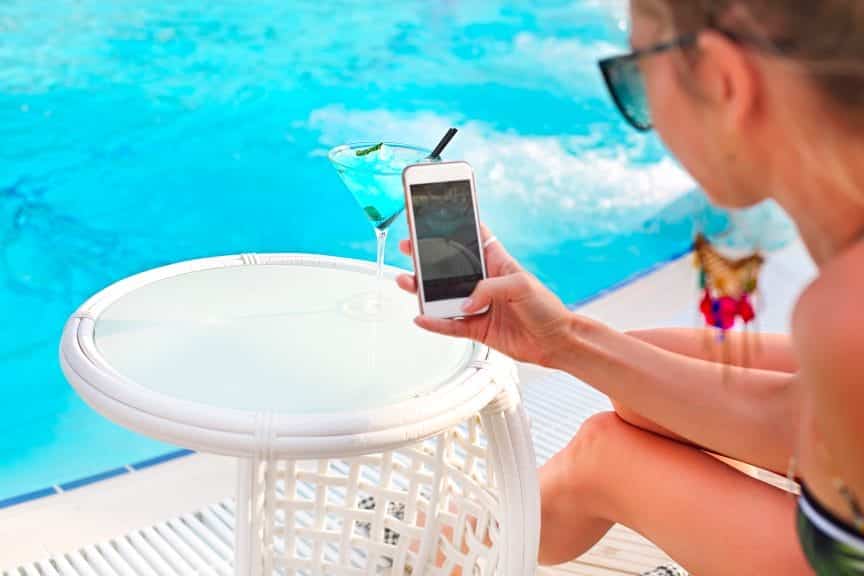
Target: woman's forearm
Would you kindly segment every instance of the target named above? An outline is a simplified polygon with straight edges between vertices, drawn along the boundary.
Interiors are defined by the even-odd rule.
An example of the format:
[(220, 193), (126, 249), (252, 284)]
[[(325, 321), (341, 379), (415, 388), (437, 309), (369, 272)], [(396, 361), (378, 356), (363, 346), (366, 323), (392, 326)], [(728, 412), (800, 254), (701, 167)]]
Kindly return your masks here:
[(550, 367), (568, 372), (671, 432), (715, 452), (775, 470), (784, 470), (797, 442), (798, 413), (797, 376), (778, 372), (731, 367), (672, 353), (583, 317), (574, 315), (564, 339), (544, 363)]
[(682, 328), (656, 328), (626, 332), (628, 334), (655, 346), (683, 355), (713, 362), (723, 361), (728, 364), (749, 368), (791, 373), (797, 373), (800, 368), (794, 353), (790, 337), (785, 334), (771, 334), (761, 333), (757, 335), (743, 331), (728, 332), (724, 337), (722, 342), (715, 338), (710, 329)]

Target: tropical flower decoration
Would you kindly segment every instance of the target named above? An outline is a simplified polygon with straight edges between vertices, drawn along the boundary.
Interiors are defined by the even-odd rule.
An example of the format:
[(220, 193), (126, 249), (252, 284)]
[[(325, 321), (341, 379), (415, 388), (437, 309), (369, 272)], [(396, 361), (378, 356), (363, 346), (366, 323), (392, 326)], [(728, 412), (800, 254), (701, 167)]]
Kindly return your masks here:
[(758, 291), (758, 280), (765, 258), (758, 252), (740, 259), (731, 259), (719, 253), (704, 235), (698, 234), (694, 243), (694, 262), (699, 274), (699, 286), (703, 293), (699, 308), (707, 326), (718, 329), (722, 338), (735, 324), (739, 318), (746, 327), (756, 319), (754, 300)]

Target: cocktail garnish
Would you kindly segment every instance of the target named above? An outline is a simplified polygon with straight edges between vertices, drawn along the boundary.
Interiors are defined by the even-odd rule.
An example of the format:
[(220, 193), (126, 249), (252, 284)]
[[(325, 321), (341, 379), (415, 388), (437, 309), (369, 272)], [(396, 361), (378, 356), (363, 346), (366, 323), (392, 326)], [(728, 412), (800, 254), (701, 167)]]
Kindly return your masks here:
[(360, 157), (379, 151), (383, 146), (383, 142), (379, 142), (379, 143), (370, 147), (356, 151), (356, 156)]
[(382, 220), (383, 218), (381, 214), (376, 207), (370, 205), (363, 208), (365, 212), (370, 219), (377, 222)]

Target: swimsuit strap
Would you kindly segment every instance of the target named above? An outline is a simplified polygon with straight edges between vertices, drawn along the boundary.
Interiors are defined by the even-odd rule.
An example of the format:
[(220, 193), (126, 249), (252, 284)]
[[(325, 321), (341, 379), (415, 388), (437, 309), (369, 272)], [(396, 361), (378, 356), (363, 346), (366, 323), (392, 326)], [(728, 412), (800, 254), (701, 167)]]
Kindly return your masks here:
[[(845, 482), (838, 476), (833, 476), (832, 482), (835, 489), (845, 502), (852, 515), (853, 526), (860, 534), (864, 535), (864, 511), (858, 499)], [(790, 458), (789, 466), (787, 472), (787, 478), (790, 482), (804, 486), (801, 481), (796, 475), (798, 464), (798, 459), (796, 455)]]
[(849, 488), (843, 480), (839, 478), (834, 478), (833, 482), (836, 490), (845, 501), (852, 514), (854, 527), (864, 536), (864, 512), (859, 501), (853, 492)]

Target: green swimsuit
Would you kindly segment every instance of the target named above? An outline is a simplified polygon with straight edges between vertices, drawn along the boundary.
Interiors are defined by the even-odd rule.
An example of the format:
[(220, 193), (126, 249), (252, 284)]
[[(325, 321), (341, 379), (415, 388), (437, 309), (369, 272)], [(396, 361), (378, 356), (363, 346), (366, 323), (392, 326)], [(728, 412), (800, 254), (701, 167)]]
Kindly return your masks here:
[(864, 533), (837, 517), (818, 503), (806, 488), (802, 485), (802, 493), (798, 501), (797, 524), (798, 535), (806, 557), (818, 576), (864, 576)]

